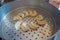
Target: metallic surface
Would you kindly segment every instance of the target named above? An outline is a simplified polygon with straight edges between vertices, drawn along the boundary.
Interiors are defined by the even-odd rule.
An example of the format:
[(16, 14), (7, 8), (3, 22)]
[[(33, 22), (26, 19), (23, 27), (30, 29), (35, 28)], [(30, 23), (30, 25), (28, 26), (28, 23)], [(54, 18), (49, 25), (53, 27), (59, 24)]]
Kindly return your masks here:
[[(53, 35), (56, 31), (54, 30), (55, 28), (55, 24), (53, 20), (50, 15), (47, 15), (50, 13), (40, 8), (35, 7), (37, 8), (33, 7), (27, 6), (25, 8), (21, 7), (18, 8), (10, 12), (3, 18), (2, 25), (2, 29), (3, 37), (7, 39), (5, 40), (45, 40)], [(44, 19), (47, 20), (48, 24), (47, 24), (43, 27), (44, 26), (39, 26), (39, 27), (36, 31), (29, 29), (31, 30), (27, 32), (23, 32), (21, 28), (19, 29), (21, 30), (16, 30), (15, 25), (13, 20), (14, 16), (16, 16), (21, 10), (21, 12), (25, 10), (28, 10), (26, 11), (31, 10), (36, 10), (38, 13), (38, 15), (43, 15)], [(30, 18), (28, 18), (24, 20), (29, 20), (28, 19), (30, 20)], [(24, 23), (26, 21), (22, 22)], [(26, 22), (28, 23), (30, 21)], [(46, 25), (50, 24), (49, 25), (49, 26)], [(32, 16), (31, 18), (33, 18)], [(29, 25), (30, 24), (28, 24), (28, 25)]]
[[(19, 1), (15, 2), (17, 1), (9, 3), (1, 7), (0, 9), (1, 13), (0, 11), (1, 15), (1, 19), (0, 20), (2, 19), (4, 15), (5, 15), (9, 12), (19, 7), (21, 7), (21, 5), (25, 4), (23, 5), (27, 5), (29, 4), (34, 6), (39, 6), (48, 11), (53, 17), (55, 21), (56, 25), (56, 30), (55, 28), (56, 32), (60, 29), (60, 17), (59, 19), (60, 15), (60, 11), (58, 11), (58, 9), (51, 5), (45, 2), (38, 0), (40, 1), (33, 0), (33, 2), (30, 1), (32, 0), (28, 1), (25, 0), (22, 4), (21, 2), (23, 1)], [(24, 3), (24, 2), (25, 2), (26, 3)], [(1, 33), (2, 35), (2, 32)], [(27, 3), (28, 3), (28, 4), (27, 4)]]

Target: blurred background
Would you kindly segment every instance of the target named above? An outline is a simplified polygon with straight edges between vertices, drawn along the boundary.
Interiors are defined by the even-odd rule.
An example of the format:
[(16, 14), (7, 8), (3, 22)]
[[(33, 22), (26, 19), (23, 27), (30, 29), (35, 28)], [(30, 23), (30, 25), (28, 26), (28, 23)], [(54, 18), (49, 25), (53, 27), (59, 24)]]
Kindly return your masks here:
[(49, 3), (56, 7), (60, 10), (60, 0), (49, 0)]
[[(45, 0), (54, 6), (60, 9), (60, 0)], [(9, 2), (14, 1), (16, 0), (0, 0), (0, 6), (1, 6)]]

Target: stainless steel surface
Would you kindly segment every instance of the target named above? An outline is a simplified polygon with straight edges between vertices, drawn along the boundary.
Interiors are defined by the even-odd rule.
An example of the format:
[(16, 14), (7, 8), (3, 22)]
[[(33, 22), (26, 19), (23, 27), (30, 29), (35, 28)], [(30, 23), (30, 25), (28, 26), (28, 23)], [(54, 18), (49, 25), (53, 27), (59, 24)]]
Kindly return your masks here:
[[(40, 8), (35, 7), (31, 7), (27, 6), (25, 7), (21, 7), (14, 10), (10, 12), (3, 18), (2, 27), (3, 37), (7, 40), (45, 40), (50, 37), (56, 32), (55, 29), (55, 22), (54, 22), (52, 17), (50, 16), (48, 12)], [(23, 32), (20, 27), (20, 30), (16, 30), (15, 25), (13, 20), (14, 16), (15, 16), (19, 13), (25, 11), (23, 10), (28, 10), (26, 11), (31, 10), (36, 10), (38, 14), (39, 15), (43, 15), (44, 19), (47, 20), (47, 21), (49, 25), (48, 27), (47, 24), (43, 27), (44, 26), (38, 26), (40, 27), (36, 30), (33, 30), (29, 29), (31, 30), (27, 32)], [(32, 19), (28, 18), (26, 19), (25, 20), (31, 19), (27, 22), (27, 23)], [(32, 17), (31, 16), (31, 18), (32, 18)], [(34, 21), (34, 20), (33, 19), (33, 21)], [(23, 21), (23, 23), (24, 23), (24, 22)]]

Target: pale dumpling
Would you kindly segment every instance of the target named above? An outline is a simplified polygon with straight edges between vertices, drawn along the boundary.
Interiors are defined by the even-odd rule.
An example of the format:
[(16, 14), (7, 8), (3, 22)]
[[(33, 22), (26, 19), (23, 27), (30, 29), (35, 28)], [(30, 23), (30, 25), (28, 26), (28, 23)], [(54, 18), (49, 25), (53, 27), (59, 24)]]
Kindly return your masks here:
[(19, 22), (18, 20), (15, 24), (15, 28), (16, 30), (20, 30), (21, 24), (20, 20)]

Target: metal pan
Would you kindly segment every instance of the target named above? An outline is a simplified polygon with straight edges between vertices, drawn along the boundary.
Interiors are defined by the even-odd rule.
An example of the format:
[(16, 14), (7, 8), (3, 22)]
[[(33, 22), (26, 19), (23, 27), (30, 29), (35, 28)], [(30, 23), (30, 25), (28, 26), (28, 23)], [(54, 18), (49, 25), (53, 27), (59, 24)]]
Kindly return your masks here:
[[(10, 16), (8, 15), (10, 11), (11, 12), (12, 10), (14, 10), (18, 8), (19, 11), (20, 7), (25, 7), (34, 9), (32, 8), (36, 8), (36, 10), (40, 9), (41, 11), (39, 12), (43, 12), (42, 15), (44, 15), (44, 13), (47, 17), (48, 15), (48, 19), (50, 17), (51, 18), (53, 18), (51, 19), (55, 21), (52, 23), (56, 25), (54, 27), (55, 31), (54, 34), (50, 37), (49, 38), (53, 37), (59, 29), (60, 27), (60, 20), (59, 22), (60, 18), (59, 20), (60, 15), (60, 11), (59, 13), (58, 9), (46, 2), (38, 0), (39, 1), (35, 0), (30, 1), (32, 0), (28, 1), (30, 0), (26, 1), (28, 0), (23, 1), (25, 0), (21, 1), (15, 1), (7, 4), (1, 7), (1, 11), (2, 15), (1, 17), (5, 15), (3, 14)], [(3, 38), (6, 38), (8, 40), (9, 39), (11, 38), (9, 36), (8, 39), (6, 37), (8, 35), (5, 34), (6, 30), (5, 31), (3, 30), (3, 33), (5, 37)], [(3, 29), (7, 28), (8, 27), (6, 27)], [(49, 13), (47, 14), (45, 13)], [(21, 37), (20, 35), (19, 37)], [(11, 13), (11, 14), (12, 14), (13, 13)], [(5, 21), (5, 20), (4, 19), (4, 21)], [(2, 24), (2, 23), (1, 22), (1, 24)], [(7, 30), (8, 30), (9, 29), (7, 29)], [(17, 40), (17, 37), (16, 38)], [(14, 38), (14, 40), (15, 40), (15, 39)], [(20, 40), (20, 39), (19, 38), (19, 40)]]

